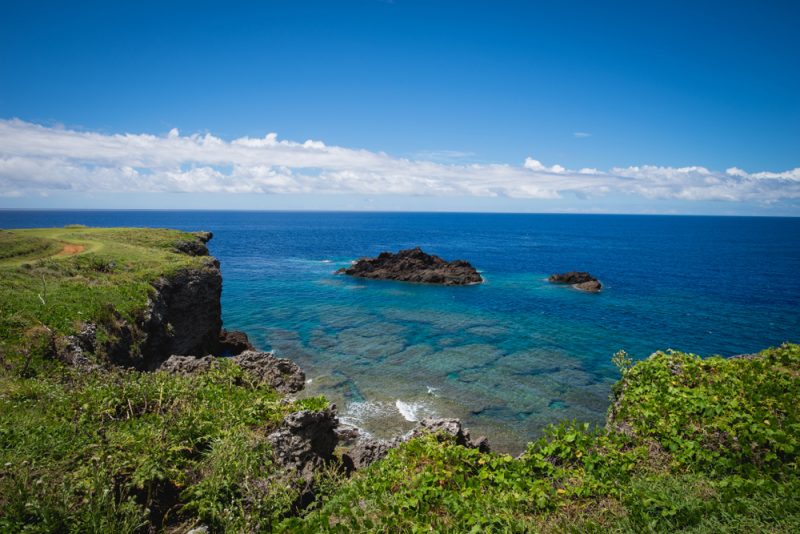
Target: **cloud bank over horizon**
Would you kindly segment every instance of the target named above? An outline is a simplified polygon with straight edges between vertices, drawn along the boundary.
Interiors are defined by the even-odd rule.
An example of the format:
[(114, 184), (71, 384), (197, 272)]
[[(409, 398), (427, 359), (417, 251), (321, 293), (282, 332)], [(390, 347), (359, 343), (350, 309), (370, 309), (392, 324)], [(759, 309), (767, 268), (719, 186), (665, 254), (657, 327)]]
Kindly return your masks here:
[(228, 141), (210, 134), (182, 135), (176, 128), (162, 136), (147, 134), (107, 134), (40, 125), (18, 119), (0, 120), (0, 196), (13, 198), (70, 193), (145, 193), (280, 194), (317, 194), (402, 195), (433, 197), (487, 197), (521, 199), (556, 200), (566, 197), (597, 198), (624, 194), (645, 200), (749, 202), (763, 205), (800, 199), (800, 167), (782, 172), (750, 172), (734, 167), (719, 171), (699, 166), (677, 167), (646, 165), (601, 170), (593, 168), (570, 169), (558, 164), (546, 165), (530, 156), (520, 165), (463, 163), (394, 157), (386, 153), (327, 145), (321, 141), (298, 142), (279, 139), (274, 132), (262, 138), (242, 137)]

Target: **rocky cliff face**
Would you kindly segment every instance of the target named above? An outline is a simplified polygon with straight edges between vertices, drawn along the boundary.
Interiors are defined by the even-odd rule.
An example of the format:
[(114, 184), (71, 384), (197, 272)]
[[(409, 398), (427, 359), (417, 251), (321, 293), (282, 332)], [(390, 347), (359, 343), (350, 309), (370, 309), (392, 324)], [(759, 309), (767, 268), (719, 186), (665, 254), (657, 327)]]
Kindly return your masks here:
[[(222, 288), (222, 279), (218, 260), (208, 256), (200, 267), (182, 270), (155, 280), (147, 307), (134, 322), (125, 320), (112, 310), (102, 327), (106, 334), (103, 340), (97, 340), (97, 348), (112, 364), (144, 370), (153, 370), (172, 355), (193, 355), (202, 356), (219, 352), (222, 325), (220, 300)], [(184, 241), (176, 245), (175, 251), (191, 255), (206, 255), (205, 243), (210, 237), (210, 233), (198, 233), (196, 247)], [(62, 359), (75, 360), (74, 354)], [(83, 344), (95, 346), (95, 340)]]
[(147, 336), (142, 352), (147, 368), (155, 367), (171, 355), (203, 355), (216, 352), (222, 327), (220, 298), (222, 289), (222, 279), (217, 259), (209, 258), (202, 268), (180, 271), (172, 276), (160, 279), (153, 284), (155, 289), (144, 323)]

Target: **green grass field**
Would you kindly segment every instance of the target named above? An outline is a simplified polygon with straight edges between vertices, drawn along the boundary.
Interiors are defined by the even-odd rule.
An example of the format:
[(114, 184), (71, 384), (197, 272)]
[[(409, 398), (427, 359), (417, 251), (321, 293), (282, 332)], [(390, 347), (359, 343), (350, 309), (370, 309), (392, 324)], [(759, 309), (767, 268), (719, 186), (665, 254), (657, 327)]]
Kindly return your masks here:
[(192, 234), (170, 230), (123, 228), (106, 229), (98, 228), (71, 227), (58, 229), (0, 230), (0, 361), (7, 367), (16, 365), (39, 345), (46, 332), (62, 335), (77, 332), (83, 322), (107, 322), (111, 309), (125, 319), (131, 319), (145, 307), (154, 280), (182, 268), (201, 266), (203, 259), (178, 253), (173, 250), (176, 243), (196, 239)]

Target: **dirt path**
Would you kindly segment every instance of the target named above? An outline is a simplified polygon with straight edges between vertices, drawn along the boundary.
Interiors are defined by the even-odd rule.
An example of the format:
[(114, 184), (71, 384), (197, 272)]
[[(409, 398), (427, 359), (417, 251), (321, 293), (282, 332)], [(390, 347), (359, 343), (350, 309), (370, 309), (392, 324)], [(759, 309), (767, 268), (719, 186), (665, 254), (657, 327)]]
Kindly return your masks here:
[(62, 250), (57, 255), (71, 255), (79, 253), (85, 251), (85, 246), (77, 244), (66, 244)]

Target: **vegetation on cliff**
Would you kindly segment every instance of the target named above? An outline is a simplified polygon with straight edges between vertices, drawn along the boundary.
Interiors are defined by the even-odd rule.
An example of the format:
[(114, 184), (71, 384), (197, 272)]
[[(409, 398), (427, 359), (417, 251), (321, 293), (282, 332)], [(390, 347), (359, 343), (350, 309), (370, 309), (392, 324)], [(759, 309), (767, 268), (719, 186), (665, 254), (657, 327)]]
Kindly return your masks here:
[[(144, 532), (162, 529), (181, 531), (201, 522), (226, 531), (246, 531), (268, 526), (289, 513), (298, 493), (290, 484), (277, 484), (266, 478), (274, 471), (267, 436), (289, 413), (304, 409), (321, 410), (327, 402), (316, 398), (287, 403), (281, 395), (232, 360), (222, 359), (205, 373), (196, 375), (144, 372), (109, 365), (103, 342), (118, 334), (120, 322), (135, 325), (148, 312), (160, 282), (182, 272), (206, 269), (209, 261), (204, 243), (208, 236), (167, 230), (74, 228), (0, 231), (0, 518), (0, 532)], [(97, 350), (84, 352), (89, 365), (74, 367), (59, 358), (63, 345), (91, 324)]]
[(545, 437), (531, 444), (520, 458), (482, 453), (429, 437), (408, 443), (391, 452), (387, 459), (354, 476), (315, 512), (285, 524), (286, 531), (329, 532), (374, 531), (507, 532), (556, 531), (592, 532), (609, 531), (787, 532), (800, 530), (800, 481), (797, 458), (800, 442), (800, 345), (784, 345), (748, 359), (701, 358), (679, 352), (657, 353), (629, 368), (621, 358), (624, 379), (616, 386), (617, 400), (612, 408), (607, 429), (590, 429), (587, 425), (567, 423), (549, 428)]
[(84, 323), (96, 323), (101, 347), (117, 334), (115, 327), (123, 321), (133, 324), (146, 308), (148, 300), (154, 293), (153, 283), (158, 279), (184, 269), (201, 269), (208, 258), (179, 253), (177, 248), (183, 243), (197, 241), (197, 235), (173, 230), (122, 228), (87, 228), (78, 226), (59, 229), (0, 230), (0, 359), (5, 368), (36, 365), (48, 351), (54, 350), (52, 344), (58, 337), (78, 333)]
[[(574, 422), (553, 426), (518, 458), (464, 447), (445, 435), (426, 436), (403, 443), (381, 460), (349, 477), (335, 464), (318, 472), (314, 500), (306, 509), (298, 506), (301, 487), (279, 476), (269, 436), (291, 411), (325, 409), (324, 398), (290, 401), (227, 359), (194, 376), (99, 366), (78, 369), (53, 357), (49, 339), (76, 334), (89, 321), (102, 325), (107, 319), (134, 321), (152, 295), (154, 281), (168, 273), (203, 265), (196, 246), (175, 246), (195, 239), (192, 234), (168, 231), (76, 229), (0, 232), (2, 370), (0, 374), (0, 532), (183, 532), (202, 524), (214, 532), (598, 532), (695, 531), (699, 532), (800, 531), (800, 480), (797, 457), (800, 443), (800, 346), (788, 344), (743, 359), (704, 358), (677, 352), (658, 353), (634, 365), (623, 352), (614, 357), (621, 372), (605, 429)], [(98, 364), (104, 355), (91, 354)]]

